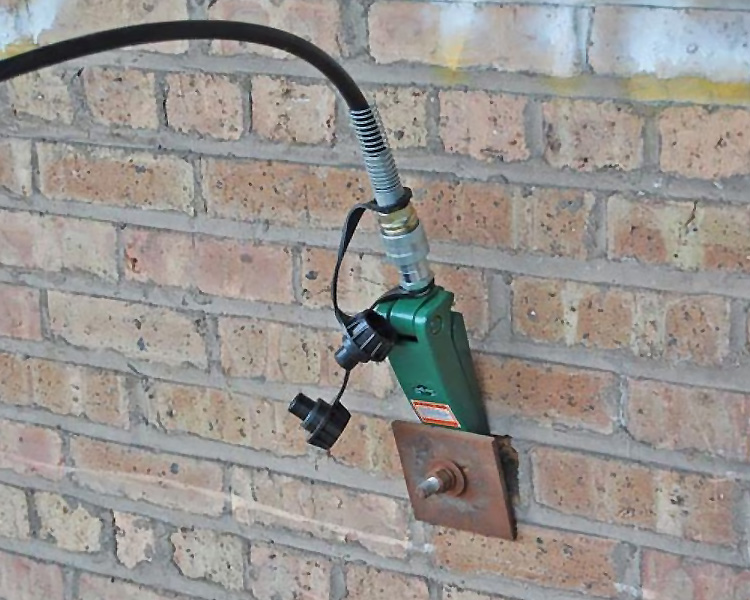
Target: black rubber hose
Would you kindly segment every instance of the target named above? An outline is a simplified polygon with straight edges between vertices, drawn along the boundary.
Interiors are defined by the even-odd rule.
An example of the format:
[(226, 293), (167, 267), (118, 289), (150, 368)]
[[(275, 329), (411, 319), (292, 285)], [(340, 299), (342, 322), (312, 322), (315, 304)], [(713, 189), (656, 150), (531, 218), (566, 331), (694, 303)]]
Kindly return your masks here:
[(198, 20), (194, 21), (174, 21), (137, 25), (103, 31), (55, 43), (0, 61), (0, 82), (47, 67), (71, 60), (102, 52), (131, 46), (161, 42), (194, 39), (218, 39), (260, 44), (285, 51), (307, 62), (317, 69), (332, 82), (352, 110), (366, 110), (369, 105), (363, 93), (346, 70), (324, 51), (308, 41), (287, 32), (262, 25), (220, 20), (212, 21)]

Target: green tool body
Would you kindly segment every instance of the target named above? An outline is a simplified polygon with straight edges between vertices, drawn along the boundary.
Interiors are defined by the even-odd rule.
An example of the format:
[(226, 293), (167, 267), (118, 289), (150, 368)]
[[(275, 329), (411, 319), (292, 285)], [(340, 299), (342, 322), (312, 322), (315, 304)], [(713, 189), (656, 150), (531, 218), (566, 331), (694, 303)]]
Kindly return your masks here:
[(399, 338), (388, 357), (399, 383), (421, 421), (428, 424), (459, 429), (478, 434), (489, 434), (489, 427), (471, 357), (463, 315), (452, 310), (454, 295), (441, 287), (435, 286), (423, 295), (379, 304), (375, 309), (398, 332)]

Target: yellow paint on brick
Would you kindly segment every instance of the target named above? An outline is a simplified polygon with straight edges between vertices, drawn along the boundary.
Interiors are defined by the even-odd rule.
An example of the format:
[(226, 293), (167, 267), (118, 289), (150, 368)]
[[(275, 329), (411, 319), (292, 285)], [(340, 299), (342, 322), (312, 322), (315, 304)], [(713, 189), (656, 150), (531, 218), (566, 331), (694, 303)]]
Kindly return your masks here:
[(0, 59), (4, 59), (12, 57), (34, 49), (38, 47), (38, 44), (29, 39), (30, 40), (21, 40), (3, 48), (0, 48)]
[(700, 104), (750, 104), (750, 83), (740, 82), (718, 82), (698, 77), (687, 77), (668, 79), (661, 79), (651, 76), (638, 76), (622, 81), (623, 94), (634, 100), (645, 101), (682, 101)]

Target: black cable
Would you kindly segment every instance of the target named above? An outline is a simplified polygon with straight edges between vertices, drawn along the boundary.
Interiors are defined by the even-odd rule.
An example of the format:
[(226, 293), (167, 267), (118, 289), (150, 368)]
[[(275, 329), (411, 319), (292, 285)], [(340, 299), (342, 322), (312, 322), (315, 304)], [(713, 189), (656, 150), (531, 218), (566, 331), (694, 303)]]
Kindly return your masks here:
[(284, 31), (261, 25), (229, 21), (196, 20), (192, 21), (174, 21), (137, 25), (103, 31), (55, 43), (0, 61), (0, 82), (47, 67), (71, 60), (106, 51), (132, 46), (162, 42), (192, 39), (218, 39), (260, 44), (285, 51), (309, 63), (329, 79), (339, 91), (351, 110), (366, 110), (369, 105), (363, 93), (346, 70), (324, 51), (306, 40)]

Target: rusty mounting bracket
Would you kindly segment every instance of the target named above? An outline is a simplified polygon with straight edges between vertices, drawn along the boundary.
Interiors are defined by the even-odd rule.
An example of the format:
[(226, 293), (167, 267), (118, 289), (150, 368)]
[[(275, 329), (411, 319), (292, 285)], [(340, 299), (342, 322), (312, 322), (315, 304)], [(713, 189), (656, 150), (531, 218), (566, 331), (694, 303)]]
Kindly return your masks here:
[(428, 523), (473, 532), (490, 537), (515, 539), (515, 523), (501, 463), (497, 441), (495, 437), (404, 421), (394, 421), (392, 426), (409, 495), (416, 519)]

